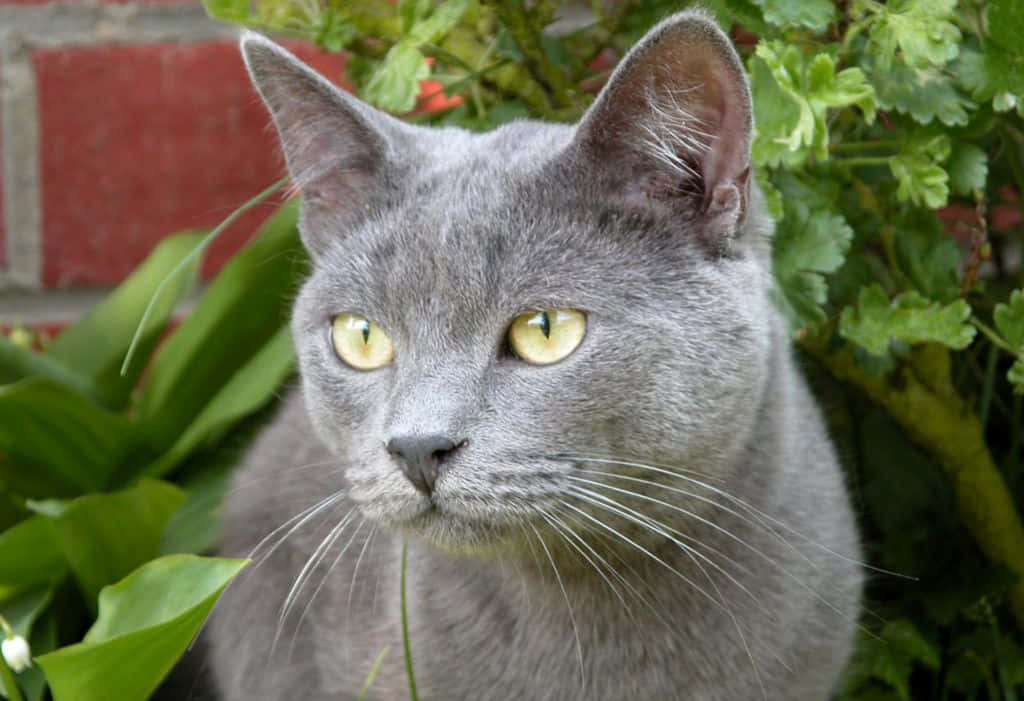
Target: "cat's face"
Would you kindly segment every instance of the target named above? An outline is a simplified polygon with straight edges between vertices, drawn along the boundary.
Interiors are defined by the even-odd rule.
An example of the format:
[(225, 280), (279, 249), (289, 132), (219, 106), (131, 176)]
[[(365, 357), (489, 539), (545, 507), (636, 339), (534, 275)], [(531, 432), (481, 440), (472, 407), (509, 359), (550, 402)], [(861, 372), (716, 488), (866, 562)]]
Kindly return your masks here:
[[(352, 498), (376, 521), (417, 531), (441, 546), (459, 548), (492, 545), (573, 508), (607, 521), (600, 505), (587, 500), (588, 481), (615, 485), (607, 474), (632, 475), (631, 462), (695, 470), (711, 476), (748, 438), (767, 360), (770, 311), (761, 219), (752, 210), (748, 181), (749, 97), (735, 56), (717, 30), (700, 16), (688, 15), (663, 25), (629, 55), (579, 127), (519, 122), (485, 135), (407, 127), (331, 90), (278, 49), (259, 39), (246, 40), (249, 66), (277, 121), (293, 173), (304, 192), (302, 231), (313, 256), (313, 271), (295, 305), (293, 328), (309, 413), (320, 435), (337, 456)], [(659, 474), (646, 472), (640, 478), (659, 482)]]

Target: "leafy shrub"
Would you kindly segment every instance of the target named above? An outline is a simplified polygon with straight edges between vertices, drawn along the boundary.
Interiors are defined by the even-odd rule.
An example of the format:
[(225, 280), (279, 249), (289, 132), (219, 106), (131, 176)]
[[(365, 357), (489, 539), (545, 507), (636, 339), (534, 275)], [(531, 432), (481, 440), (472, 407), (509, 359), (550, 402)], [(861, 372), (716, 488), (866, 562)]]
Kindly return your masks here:
[[(756, 115), (755, 165), (767, 207), (778, 222), (774, 251), (778, 299), (829, 415), (860, 511), (871, 564), (896, 574), (875, 574), (869, 587), (862, 642), (838, 698), (849, 701), (921, 698), (1011, 700), (1024, 694), (1024, 555), (1022, 442), (1024, 438), (1024, 304), (1020, 199), (1024, 185), (1024, 8), (1017, 0), (712, 0), (705, 3), (732, 32), (750, 72)], [(416, 121), (486, 129), (520, 116), (570, 121), (580, 115), (623, 52), (660, 17), (679, 8), (679, 3), (596, 0), (586, 7), (545, 0), (529, 4), (485, 0), (355, 0), (205, 0), (210, 13), (222, 19), (309, 40), (350, 57), (344, 79), (366, 100)], [(192, 462), (216, 461), (223, 444), (205, 442), (228, 428), (230, 419), (192, 437), (181, 455), (170, 458), (185, 422), (204, 402), (174, 398), (175, 383), (161, 382), (159, 354), (139, 396), (127, 400), (134, 378), (98, 388), (114, 360), (76, 369), (76, 353), (58, 353), (60, 338), (45, 355), (0, 356), (0, 381), (45, 373), (48, 391), (75, 395), (83, 431), (0, 432), (0, 473), (7, 496), (6, 523), (20, 523), (0, 537), (0, 611), (10, 612), (13, 591), (55, 592), (35, 607), (36, 632), (53, 647), (57, 615), (71, 619), (71, 639), (94, 612), (96, 590), (128, 571), (80, 573), (59, 548), (39, 549), (51, 559), (13, 560), (4, 545), (29, 524), (49, 523), (74, 506), (51, 500), (128, 486), (130, 494), (153, 488), (144, 466), (166, 462), (162, 473), (186, 478), (203, 470), (173, 467), (197, 446), (206, 448)], [(146, 440), (126, 448), (99, 443), (118, 466), (69, 471), (67, 460), (101, 423), (144, 425)], [(60, 450), (44, 482), (26, 483), (24, 446), (38, 441)], [(430, 79), (454, 96), (441, 111), (422, 111), (421, 81)], [(235, 353), (242, 345), (209, 327), (203, 339), (220, 353)], [(285, 373), (285, 341), (252, 358)], [(21, 411), (3, 392), (34, 391), (33, 379), (0, 390), (0, 413)], [(87, 598), (54, 584), (50, 573), (70, 570)], [(167, 414), (147, 414), (149, 387), (162, 387)], [(226, 361), (210, 359), (210, 381), (224, 383)], [(107, 403), (109, 392), (123, 403), (90, 413), (83, 402)], [(131, 629), (132, 621), (98, 624), (101, 630)], [(230, 388), (218, 395), (226, 405), (239, 394)], [(206, 372), (206, 360), (196, 358), (191, 371)], [(199, 551), (207, 542), (194, 541), (179, 547)], [(244, 402), (250, 412), (267, 397)]]

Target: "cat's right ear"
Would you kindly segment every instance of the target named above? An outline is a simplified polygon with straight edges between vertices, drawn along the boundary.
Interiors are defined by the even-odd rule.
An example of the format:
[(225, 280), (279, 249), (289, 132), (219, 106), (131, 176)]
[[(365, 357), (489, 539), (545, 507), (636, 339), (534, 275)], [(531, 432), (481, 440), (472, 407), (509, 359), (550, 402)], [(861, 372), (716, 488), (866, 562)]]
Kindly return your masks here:
[(240, 48), (253, 83), (269, 109), (281, 141), (290, 174), (303, 196), (301, 229), (304, 243), (314, 256), (324, 250), (333, 240), (353, 227), (393, 189), (400, 173), (396, 156), (400, 152), (405, 160), (413, 146), (408, 127), (392, 117), (369, 106), (339, 89), (280, 46), (258, 34), (246, 30), (241, 39)]

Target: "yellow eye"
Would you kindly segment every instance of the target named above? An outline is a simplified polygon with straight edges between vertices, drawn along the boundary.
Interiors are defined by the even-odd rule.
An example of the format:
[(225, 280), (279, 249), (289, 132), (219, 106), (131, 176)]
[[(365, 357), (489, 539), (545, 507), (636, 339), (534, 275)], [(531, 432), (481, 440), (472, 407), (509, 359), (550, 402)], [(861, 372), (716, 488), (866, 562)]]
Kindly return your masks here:
[(344, 362), (354, 368), (362, 370), (372, 370), (383, 366), (393, 361), (394, 351), (391, 340), (376, 324), (359, 315), (345, 313), (337, 316), (332, 321), (332, 341), (336, 353)]
[(586, 325), (586, 317), (581, 311), (567, 309), (550, 309), (541, 311), (531, 311), (516, 317), (509, 328), (508, 337), (509, 346), (516, 356), (530, 363), (540, 365), (550, 364), (565, 358), (578, 347), (584, 336)]

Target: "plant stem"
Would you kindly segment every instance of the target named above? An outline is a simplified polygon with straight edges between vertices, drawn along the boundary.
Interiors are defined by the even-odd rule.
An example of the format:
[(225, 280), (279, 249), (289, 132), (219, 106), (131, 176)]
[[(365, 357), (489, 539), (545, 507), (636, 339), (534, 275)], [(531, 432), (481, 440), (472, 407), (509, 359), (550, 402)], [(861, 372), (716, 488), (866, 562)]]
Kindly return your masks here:
[(22, 695), (13, 673), (1, 655), (0, 656), (0, 678), (2, 678), (4, 687), (8, 695), (9, 701), (25, 701)]
[(407, 554), (408, 547), (407, 542), (403, 542), (400, 582), (400, 596), (402, 636), (406, 670), (409, 687), (411, 701), (419, 701), (413, 666), (409, 633), (406, 588)]
[(861, 156), (854, 157), (835, 159), (838, 164), (849, 166), (864, 166), (887, 165), (891, 158), (887, 156)]
[(976, 316), (971, 316), (969, 322), (985, 335), (988, 340), (1001, 349), (1012, 355), (1019, 356), (1019, 351), (1013, 347), (1007, 342), (993, 329), (982, 322)]
[(851, 346), (847, 345), (837, 352), (830, 351), (827, 334), (817, 334), (804, 339), (800, 344), (837, 378), (851, 383), (884, 408), (903, 428), (912, 439), (935, 456), (952, 483), (959, 515), (977, 544), (990, 560), (1005, 566), (1019, 577), (1008, 596), (1019, 629), (1024, 630), (1024, 527), (1005, 479), (995, 464), (977, 417), (953, 386), (950, 377), (950, 350), (936, 344), (924, 344), (912, 349), (910, 361), (898, 371), (895, 377), (885, 378), (868, 375), (857, 366)]
[(876, 141), (853, 141), (837, 142), (830, 144), (829, 150), (835, 152), (844, 152), (875, 149), (900, 149), (901, 143), (896, 140), (878, 140)]
[(981, 399), (979, 405), (979, 420), (983, 434), (987, 426), (993, 394), (994, 383), (999, 353), (999, 349), (995, 344), (989, 345), (989, 350), (983, 382)]
[(244, 213), (280, 189), (288, 182), (289, 178), (285, 177), (270, 186), (236, 209), (215, 228), (196, 244), (160, 282), (156, 288), (147, 305), (132, 338), (120, 371), (123, 377), (126, 373), (153, 309), (165, 286), (171, 280), (202, 253), (209, 244), (218, 237), (221, 233)]

